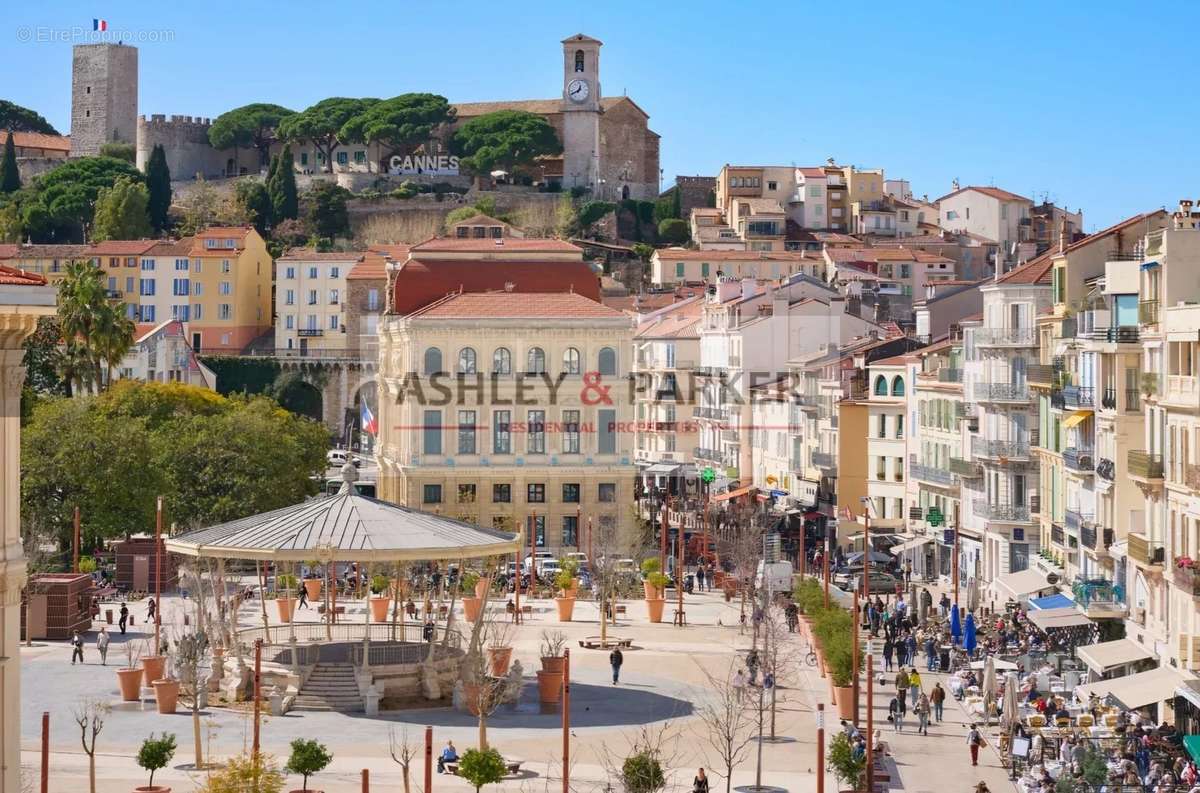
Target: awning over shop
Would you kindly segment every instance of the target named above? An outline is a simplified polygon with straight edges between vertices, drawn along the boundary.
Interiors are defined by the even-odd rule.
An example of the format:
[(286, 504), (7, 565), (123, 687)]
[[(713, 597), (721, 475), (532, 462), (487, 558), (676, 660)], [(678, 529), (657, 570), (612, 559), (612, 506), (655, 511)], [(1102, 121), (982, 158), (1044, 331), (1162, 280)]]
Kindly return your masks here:
[(1040, 610), (1067, 608), (1073, 608), (1075, 604), (1073, 600), (1061, 593), (1037, 598), (1030, 598), (1029, 605), (1031, 609)]
[(889, 549), (891, 554), (898, 556), (909, 550), (915, 549), (933, 541), (931, 537), (916, 537), (894, 546)]
[(752, 486), (747, 486), (711, 497), (710, 501), (715, 502), (725, 501), (744, 496), (756, 489)]
[(1034, 569), (1029, 569), (1021, 571), (1003, 574), (997, 577), (994, 583), (998, 588), (1009, 593), (1014, 599), (1020, 599), (1032, 594), (1048, 591), (1052, 592), (1056, 590), (1055, 586), (1047, 583), (1045, 574)]
[(1166, 666), (1144, 672), (1108, 680), (1104, 680), (1080, 686), (1076, 689), (1080, 701), (1087, 701), (1092, 694), (1102, 698), (1108, 697), (1128, 709), (1134, 709), (1172, 699), (1185, 678), (1180, 671), (1172, 667)]
[(645, 475), (662, 476), (666, 476), (672, 474), (679, 469), (680, 464), (676, 463), (655, 463), (644, 470)]
[(1091, 621), (1088, 617), (1074, 608), (1070, 607), (1030, 611), (1027, 615), (1030, 622), (1036, 627), (1043, 631), (1089, 625)]
[(1183, 737), (1183, 746), (1194, 761), (1200, 762), (1200, 735), (1187, 735)]
[(1153, 654), (1131, 640), (1123, 638), (1117, 640), (1077, 647), (1076, 652), (1077, 657), (1092, 670), (1098, 673), (1102, 673), (1109, 669), (1153, 658)]
[(1075, 411), (1061, 422), (1062, 429), (1070, 429), (1080, 424), (1091, 415), (1091, 411)]

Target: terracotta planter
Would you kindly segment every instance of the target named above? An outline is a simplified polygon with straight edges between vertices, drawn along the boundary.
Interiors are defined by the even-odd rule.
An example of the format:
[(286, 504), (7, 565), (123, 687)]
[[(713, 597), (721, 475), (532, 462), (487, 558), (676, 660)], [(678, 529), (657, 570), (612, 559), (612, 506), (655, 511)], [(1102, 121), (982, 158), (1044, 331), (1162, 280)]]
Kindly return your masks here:
[(388, 609), (391, 599), (385, 596), (376, 596), (370, 598), (370, 608), (373, 622), (386, 622), (388, 615)]
[(133, 793), (171, 793), (171, 787), (155, 785), (153, 786), (140, 786), (133, 789)]
[(646, 581), (643, 581), (644, 593), (645, 600), (650, 600), (659, 597), (658, 590), (653, 585)]
[(165, 678), (165, 668), (166, 658), (163, 656), (147, 656), (142, 659), (142, 667), (144, 674), (144, 683), (148, 686), (152, 685), (153, 681), (159, 680)]
[(317, 601), (320, 597), (322, 589), (322, 580), (319, 578), (304, 579), (303, 585), (306, 591), (308, 601)]
[(310, 789), (294, 789), (288, 792), (290, 793), (324, 793), (324, 790)]
[(853, 690), (850, 685), (845, 687), (834, 687), (835, 698), (840, 718), (849, 720), (854, 718), (853, 695)]
[(562, 671), (553, 672), (540, 669), (537, 673), (539, 696), (539, 703), (551, 704), (560, 702), (563, 677)]
[(487, 649), (487, 655), (489, 662), (491, 674), (496, 677), (505, 677), (508, 673), (512, 656), (513, 648), (509, 646), (503, 647), (491, 647)]
[(540, 658), (543, 671), (562, 674), (565, 668), (565, 657), (559, 656), (549, 656)]
[(566, 622), (571, 621), (576, 598), (572, 596), (564, 596), (555, 598), (558, 614), (559, 621)]
[(647, 599), (646, 602), (648, 612), (649, 622), (654, 623), (661, 623), (665, 604), (665, 599), (660, 597), (659, 598)]
[(477, 597), (463, 597), (462, 601), (465, 619), (472, 623), (476, 622), (480, 617), (483, 603), (482, 599)]
[(138, 701), (140, 698), (140, 693), (143, 670), (139, 668), (126, 668), (117, 670), (118, 680), (123, 701)]
[(276, 597), (275, 602), (279, 618), (282, 623), (287, 623), (291, 621), (294, 607), (296, 602), (296, 598), (286, 597)]
[(482, 600), (488, 592), (491, 585), (491, 581), (490, 577), (482, 577), (475, 583), (475, 593), (476, 597)]
[(171, 679), (162, 679), (153, 681), (153, 685), (155, 692), (157, 709), (160, 714), (174, 714), (176, 710), (180, 686), (180, 681)]

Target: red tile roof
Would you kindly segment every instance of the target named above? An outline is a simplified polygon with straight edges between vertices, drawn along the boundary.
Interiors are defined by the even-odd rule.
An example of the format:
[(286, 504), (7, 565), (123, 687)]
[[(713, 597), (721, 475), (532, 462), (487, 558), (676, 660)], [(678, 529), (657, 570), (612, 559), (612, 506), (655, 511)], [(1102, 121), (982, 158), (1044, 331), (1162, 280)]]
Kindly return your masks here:
[(1160, 209), (1149, 212), (1138, 214), (1092, 234), (1067, 246), (1066, 252), (1070, 252), (1087, 246), (1108, 236), (1122, 231), (1132, 226), (1160, 215), (1165, 218), (1166, 210)]
[(798, 169), (802, 175), (808, 178), (823, 178), (827, 175), (823, 168), (817, 167), (800, 167)]
[(110, 240), (96, 243), (92, 246), (91, 254), (101, 256), (138, 256), (144, 254), (161, 242), (157, 240), (142, 239), (144, 240)]
[(708, 261), (798, 261), (821, 259), (818, 251), (757, 251), (735, 250), (696, 250), (677, 248), (668, 248), (655, 251), (661, 260), (674, 261), (685, 261), (689, 260)]
[(295, 247), (290, 249), (276, 261), (323, 261), (356, 262), (361, 261), (364, 255), (363, 251), (337, 252), (330, 251), (324, 252), (317, 251), (311, 248), (301, 247)]
[(1030, 284), (1050, 284), (1054, 253), (1049, 251), (997, 278), (994, 282), (1013, 285)]
[(430, 239), (412, 246), (411, 250), (414, 255), (424, 252), (476, 252), (481, 253), (504, 252), (546, 252), (583, 253), (580, 248), (568, 242), (555, 239), (538, 239), (505, 237), (497, 239), (453, 238), (439, 237)]
[(7, 285), (19, 285), (38, 286), (47, 284), (47, 280), (41, 275), (5, 265), (0, 265), (0, 284)]
[[(36, 148), (48, 150), (70, 152), (70, 141), (69, 137), (39, 133), (14, 131), (12, 135), (15, 147)], [(0, 133), (0, 146), (7, 140), (9, 131), (3, 129)]]
[(188, 256), (194, 242), (193, 238), (188, 237), (177, 240), (171, 240), (159, 241), (148, 251), (148, 255), (159, 256)]
[(576, 319), (621, 319), (626, 315), (596, 301), (575, 293), (525, 293), (501, 291), (481, 293), (464, 293), (449, 295), (412, 313), (411, 317), (453, 319), (499, 318)]
[(914, 356), (907, 354), (902, 354), (883, 359), (871, 361), (869, 366), (902, 366), (909, 362)]
[[(252, 230), (250, 226), (237, 226), (233, 227), (210, 227), (196, 234), (194, 238), (194, 244), (190, 256), (209, 256), (228, 255), (228, 253), (242, 250), (245, 245), (245, 240)], [(235, 240), (235, 248), (215, 247), (209, 248), (204, 244), (204, 240), (211, 239), (231, 239)]]
[(1006, 190), (990, 186), (967, 186), (936, 199), (934, 203), (937, 203), (966, 191), (975, 191), (1002, 201), (1021, 201), (1033, 203), (1030, 199), (1024, 197)]
[(513, 283), (515, 291), (522, 293), (548, 292), (573, 292), (595, 301), (600, 301), (599, 279), (588, 264), (581, 261), (519, 261), (464, 259), (426, 259), (412, 258), (405, 262), (395, 277), (394, 314), (408, 314), (453, 292), (482, 292), (505, 289), (507, 283)]
[(91, 246), (80, 244), (15, 244), (0, 246), (0, 259), (17, 259), (21, 260), (49, 258), (75, 258), (88, 259), (92, 254)]

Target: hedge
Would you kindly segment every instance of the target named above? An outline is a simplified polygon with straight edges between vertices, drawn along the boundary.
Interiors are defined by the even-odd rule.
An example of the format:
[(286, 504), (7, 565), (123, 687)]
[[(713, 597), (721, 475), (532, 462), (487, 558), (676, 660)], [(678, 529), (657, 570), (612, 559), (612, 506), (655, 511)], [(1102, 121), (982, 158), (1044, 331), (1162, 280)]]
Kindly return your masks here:
[(828, 609), (824, 607), (824, 594), (821, 584), (814, 578), (805, 578), (796, 586), (795, 599), (800, 611), (812, 620), (812, 632), (828, 667), (835, 686), (840, 687), (851, 686), (853, 677), (853, 618), (849, 611), (831, 603)]

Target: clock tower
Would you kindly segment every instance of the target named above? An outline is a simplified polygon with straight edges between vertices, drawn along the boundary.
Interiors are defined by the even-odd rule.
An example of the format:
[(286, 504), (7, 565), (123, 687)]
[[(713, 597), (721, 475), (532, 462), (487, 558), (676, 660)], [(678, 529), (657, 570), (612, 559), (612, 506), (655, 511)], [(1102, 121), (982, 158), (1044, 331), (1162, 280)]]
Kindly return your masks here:
[(562, 106), (563, 118), (563, 188), (568, 189), (578, 186), (592, 188), (594, 198), (600, 198), (603, 191), (599, 182), (599, 163), (600, 145), (599, 124), (601, 109), (601, 97), (599, 79), (599, 52), (603, 42), (582, 34), (577, 34), (563, 40), (564, 70)]

